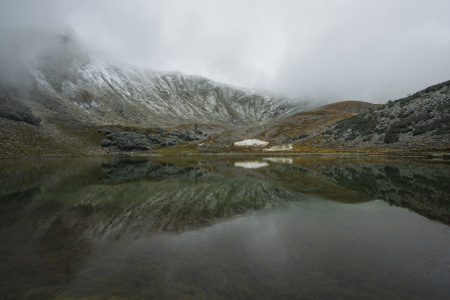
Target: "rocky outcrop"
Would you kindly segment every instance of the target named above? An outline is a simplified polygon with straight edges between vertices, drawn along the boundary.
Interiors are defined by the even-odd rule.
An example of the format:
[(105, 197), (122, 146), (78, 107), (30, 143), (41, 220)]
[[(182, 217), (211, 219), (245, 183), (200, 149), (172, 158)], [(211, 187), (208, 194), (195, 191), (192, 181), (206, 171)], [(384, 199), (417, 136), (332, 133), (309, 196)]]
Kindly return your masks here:
[(195, 128), (195, 126), (187, 126), (181, 129), (164, 129), (159, 127), (142, 129), (130, 127), (106, 127), (98, 130), (98, 133), (105, 135), (105, 137), (101, 142), (101, 146), (115, 152), (120, 151), (140, 151), (151, 150), (152, 147), (170, 147), (182, 142), (198, 141), (207, 137), (201, 130)]
[[(108, 135), (106, 141), (110, 141), (110, 146), (115, 146), (121, 150), (148, 150), (152, 149), (148, 146), (148, 142), (144, 135), (133, 132), (116, 132)], [(104, 142), (101, 143), (105, 146)]]
[(142, 134), (134, 132), (126, 131), (121, 131), (117, 128), (111, 128), (107, 129), (103, 129), (99, 130), (99, 133), (107, 134), (106, 139), (101, 140), (101, 147), (108, 147), (112, 150), (128, 151), (151, 150), (151, 147), (149, 146), (147, 138)]
[(193, 141), (197, 141), (205, 138), (208, 134), (204, 134), (201, 130), (193, 128), (188, 128), (183, 129), (175, 129), (165, 130), (161, 128), (157, 128), (155, 133), (151, 133), (148, 137), (149, 143), (155, 146), (159, 146), (164, 147), (176, 145), (179, 142), (186, 141), (184, 142)]

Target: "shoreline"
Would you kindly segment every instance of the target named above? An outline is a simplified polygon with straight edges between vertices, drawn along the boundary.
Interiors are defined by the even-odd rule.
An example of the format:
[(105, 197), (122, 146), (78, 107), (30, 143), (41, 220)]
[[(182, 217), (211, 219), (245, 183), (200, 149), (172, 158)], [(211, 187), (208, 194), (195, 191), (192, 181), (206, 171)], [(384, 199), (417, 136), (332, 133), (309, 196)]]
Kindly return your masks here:
[(45, 155), (29, 155), (7, 156), (0, 156), (0, 160), (9, 160), (35, 158), (43, 159), (48, 158), (75, 158), (104, 157), (228, 157), (239, 156), (250, 157), (254, 156), (259, 157), (338, 157), (342, 158), (361, 157), (398, 158), (421, 159), (433, 159), (450, 160), (450, 151), (427, 151), (421, 152), (401, 151), (385, 152), (381, 151), (377, 153), (370, 151), (355, 150), (353, 151), (341, 151), (337, 150), (334, 152), (320, 152), (322, 151), (313, 152), (309, 151), (305, 152), (236, 152), (211, 153), (144, 153), (140, 152), (126, 153), (102, 154), (58, 155), (51, 154)]

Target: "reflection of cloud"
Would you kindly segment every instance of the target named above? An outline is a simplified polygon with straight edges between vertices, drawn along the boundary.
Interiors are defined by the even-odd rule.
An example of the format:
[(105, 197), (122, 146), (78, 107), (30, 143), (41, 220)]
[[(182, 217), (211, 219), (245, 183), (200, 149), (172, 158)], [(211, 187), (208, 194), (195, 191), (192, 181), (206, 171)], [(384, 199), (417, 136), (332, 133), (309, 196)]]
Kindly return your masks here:
[(235, 162), (235, 166), (241, 167), (249, 169), (254, 169), (264, 167), (266, 167), (270, 165), (266, 162), (254, 161), (249, 161), (247, 162)]
[(293, 159), (291, 158), (264, 158), (264, 160), (265, 160), (277, 163), (292, 164), (293, 164)]

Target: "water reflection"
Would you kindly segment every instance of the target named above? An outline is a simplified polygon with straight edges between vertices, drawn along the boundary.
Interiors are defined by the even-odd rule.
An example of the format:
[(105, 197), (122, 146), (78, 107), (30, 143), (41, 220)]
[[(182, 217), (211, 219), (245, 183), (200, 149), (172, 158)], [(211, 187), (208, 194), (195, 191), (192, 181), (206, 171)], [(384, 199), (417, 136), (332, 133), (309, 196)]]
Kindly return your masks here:
[(243, 162), (235, 162), (235, 166), (244, 168), (249, 169), (256, 169), (269, 166), (269, 163), (262, 161), (245, 161)]
[(375, 294), (387, 297), (446, 297), (450, 292), (446, 283), (450, 274), (448, 226), (428, 221), (404, 209), (389, 206), (405, 207), (431, 219), (450, 225), (450, 204), (448, 198), (450, 170), (448, 164), (422, 161), (374, 161), (341, 159), (281, 158), (205, 158), (98, 158), (1, 161), (0, 174), (0, 293), (8, 298), (96, 297), (108, 299), (112, 297), (163, 298), (325, 298), (329, 297), (360, 298)]
[(31, 160), (2, 162), (0, 203), (2, 217), (1, 226), (6, 226), (19, 218), (18, 212), (25, 209), (45, 228), (59, 215), (65, 223), (83, 224), (85, 234), (99, 238), (118, 238), (125, 234), (134, 236), (142, 231), (177, 231), (207, 226), (219, 220), (252, 212), (256, 210), (283, 206), (306, 199), (309, 195), (316, 195), (329, 200), (348, 203), (358, 203), (377, 199), (381, 199), (391, 204), (408, 208), (431, 219), (450, 224), (450, 202), (448, 198), (450, 170), (447, 164), (411, 161), (377, 161), (326, 159), (284, 158), (242, 159), (237, 158), (215, 159), (210, 158), (190, 159), (94, 158), (87, 159)]

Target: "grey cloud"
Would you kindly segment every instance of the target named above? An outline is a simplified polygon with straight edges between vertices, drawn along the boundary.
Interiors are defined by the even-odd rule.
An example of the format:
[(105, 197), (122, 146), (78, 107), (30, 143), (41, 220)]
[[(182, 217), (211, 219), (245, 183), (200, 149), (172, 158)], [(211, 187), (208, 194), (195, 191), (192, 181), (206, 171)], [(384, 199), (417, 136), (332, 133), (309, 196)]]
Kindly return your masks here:
[(201, 0), (193, 1), (181, 0), (153, 1), (135, 0), (123, 1), (15, 0), (0, 3), (0, 24), (3, 28), (47, 26), (58, 23), (70, 24), (89, 51), (98, 55), (103, 55), (136, 65), (157, 70), (176, 70), (191, 74), (202, 75), (218, 81), (251, 88), (260, 88), (295, 97), (330, 101), (352, 99), (380, 102), (398, 98), (432, 84), (450, 79), (450, 20), (447, 15), (450, 10), (450, 2), (443, 0), (421, 1), (417, 0), (379, 1), (340, 0), (308, 1), (267, 0), (253, 1), (221, 0), (213, 1)]

